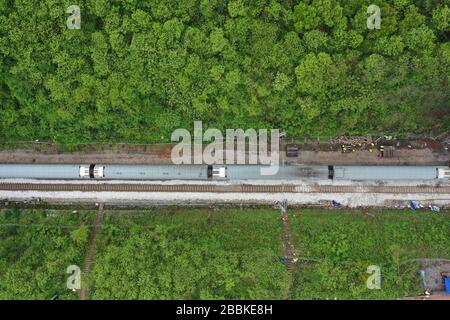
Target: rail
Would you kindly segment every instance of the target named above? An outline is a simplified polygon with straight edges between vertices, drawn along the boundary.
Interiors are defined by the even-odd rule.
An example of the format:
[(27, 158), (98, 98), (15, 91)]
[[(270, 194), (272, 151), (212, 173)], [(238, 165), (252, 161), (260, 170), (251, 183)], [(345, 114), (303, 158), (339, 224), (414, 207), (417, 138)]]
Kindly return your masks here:
[(22, 183), (6, 182), (0, 184), (0, 190), (13, 191), (34, 191), (63, 192), (73, 192), (77, 191), (84, 192), (196, 192), (201, 193), (205, 192), (210, 193), (385, 193), (414, 194), (418, 193), (425, 194), (450, 194), (450, 186), (385, 186), (363, 185), (351, 186), (329, 185), (315, 185), (311, 186), (297, 185), (250, 185), (246, 184), (234, 185), (205, 185), (191, 184), (169, 185), (147, 184), (135, 184), (131, 183), (117, 184), (87, 184), (77, 183), (63, 184), (41, 183)]

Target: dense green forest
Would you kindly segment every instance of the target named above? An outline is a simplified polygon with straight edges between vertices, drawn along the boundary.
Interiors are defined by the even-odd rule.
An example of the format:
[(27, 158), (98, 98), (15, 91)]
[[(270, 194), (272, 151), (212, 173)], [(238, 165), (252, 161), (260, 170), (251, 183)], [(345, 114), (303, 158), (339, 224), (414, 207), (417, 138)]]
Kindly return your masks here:
[(61, 299), (77, 299), (77, 294), (67, 289), (66, 282), (69, 276), (66, 272), (67, 267), (71, 265), (81, 266), (87, 250), (89, 231), (88, 225), (92, 222), (93, 212), (87, 211), (74, 213), (70, 211), (33, 209), (24, 210), (16, 209), (0, 209), (0, 300), (7, 299), (50, 299), (56, 295)]
[[(101, 233), (97, 235), (93, 267), (88, 275), (82, 273), (82, 283), (89, 288), (89, 299), (336, 299), (391, 299), (423, 293), (422, 283), (417, 271), (422, 268), (417, 258), (450, 258), (450, 225), (449, 212), (433, 213), (429, 211), (391, 210), (352, 210), (296, 209), (290, 210), (291, 240), (297, 259), (290, 274), (282, 262), (283, 248), (283, 231), (279, 211), (270, 209), (194, 209), (160, 208), (145, 210), (107, 210)], [(77, 299), (78, 295), (66, 288), (66, 267), (73, 264), (82, 266), (87, 250), (89, 231), (94, 215), (93, 211), (79, 210), (76, 214), (69, 210), (41, 209), (2, 209), (0, 213), (0, 299), (49, 299), (56, 294), (62, 299)], [(366, 286), (368, 265), (378, 265), (381, 269), (381, 290), (369, 290)]]
[[(0, 7), (0, 140), (42, 140), (66, 143), (101, 141), (142, 142), (147, 143), (169, 141), (174, 128), (192, 128), (193, 120), (204, 120), (204, 127), (231, 128), (278, 128), (293, 136), (312, 135), (362, 134), (379, 132), (416, 133), (431, 129), (442, 130), (450, 128), (449, 86), (450, 64), (450, 0), (227, 0), (2, 0)], [(367, 26), (369, 4), (377, 4), (381, 10), (381, 29), (369, 30)], [(65, 12), (70, 5), (79, 5), (81, 12), (81, 29), (69, 29), (66, 24), (70, 14)]]

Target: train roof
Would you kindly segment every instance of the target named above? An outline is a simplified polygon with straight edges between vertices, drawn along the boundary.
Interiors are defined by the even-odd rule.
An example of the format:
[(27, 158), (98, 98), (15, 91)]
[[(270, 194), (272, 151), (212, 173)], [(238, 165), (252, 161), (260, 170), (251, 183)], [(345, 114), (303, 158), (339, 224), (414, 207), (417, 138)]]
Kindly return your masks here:
[(156, 180), (178, 180), (176, 179), (185, 180), (194, 180), (199, 179), (203, 180), (208, 178), (207, 167), (206, 165), (105, 165), (104, 174), (104, 179), (120, 179), (143, 180), (147, 179)]
[(269, 166), (255, 165), (227, 165), (227, 178), (231, 180), (239, 180), (262, 179), (268, 180), (275, 179), (279, 180), (300, 179), (327, 179), (328, 175), (328, 166), (308, 166), (300, 165), (296, 166), (294, 165), (286, 166), (280, 165), (277, 172), (272, 175), (262, 175), (261, 168), (269, 168)]
[[(0, 164), (0, 177), (5, 178), (36, 178), (59, 179), (77, 179), (79, 176), (79, 166), (81, 165), (75, 164)], [(89, 167), (89, 163), (85, 166)]]
[(434, 166), (334, 166), (334, 179), (343, 180), (431, 180), (437, 178), (438, 167)]

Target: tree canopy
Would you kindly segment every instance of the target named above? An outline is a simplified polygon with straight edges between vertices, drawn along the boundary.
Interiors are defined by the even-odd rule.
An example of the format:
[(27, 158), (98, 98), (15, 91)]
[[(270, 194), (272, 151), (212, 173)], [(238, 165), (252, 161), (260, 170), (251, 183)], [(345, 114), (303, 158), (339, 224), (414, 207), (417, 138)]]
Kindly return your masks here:
[[(143, 142), (148, 143), (169, 141), (171, 132), (179, 127), (191, 129), (194, 120), (203, 120), (207, 126), (220, 128), (280, 128), (292, 136), (311, 135), (362, 134), (376, 132), (420, 132), (431, 128), (450, 129), (449, 86), (450, 64), (450, 0), (285, 0), (155, 0), (149, 1), (127, 0), (45, 0), (34, 2), (23, 0), (3, 0), (0, 5), (0, 138), (6, 140), (25, 140), (38, 139), (63, 143), (102, 141)], [(381, 28), (372, 30), (367, 27), (367, 7), (372, 4), (379, 6), (381, 14)], [(72, 5), (79, 5), (81, 17), (80, 29), (69, 29), (66, 23), (70, 15), (66, 9)]]

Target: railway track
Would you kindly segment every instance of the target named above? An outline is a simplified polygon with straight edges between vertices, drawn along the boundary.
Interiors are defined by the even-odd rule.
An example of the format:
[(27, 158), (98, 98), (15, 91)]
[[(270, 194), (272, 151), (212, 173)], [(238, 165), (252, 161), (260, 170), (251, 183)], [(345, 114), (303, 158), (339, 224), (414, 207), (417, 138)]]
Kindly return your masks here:
[(443, 194), (450, 194), (450, 186), (350, 186), (325, 185), (307, 186), (285, 185), (248, 185), (244, 184), (238, 185), (167, 185), (145, 184), (134, 184), (130, 183), (124, 184), (66, 184), (36, 183), (0, 183), (0, 190), (15, 191), (57, 191), (68, 192), (72, 191), (91, 192), (193, 192), (232, 193), (389, 193), (412, 194), (416, 193)]

